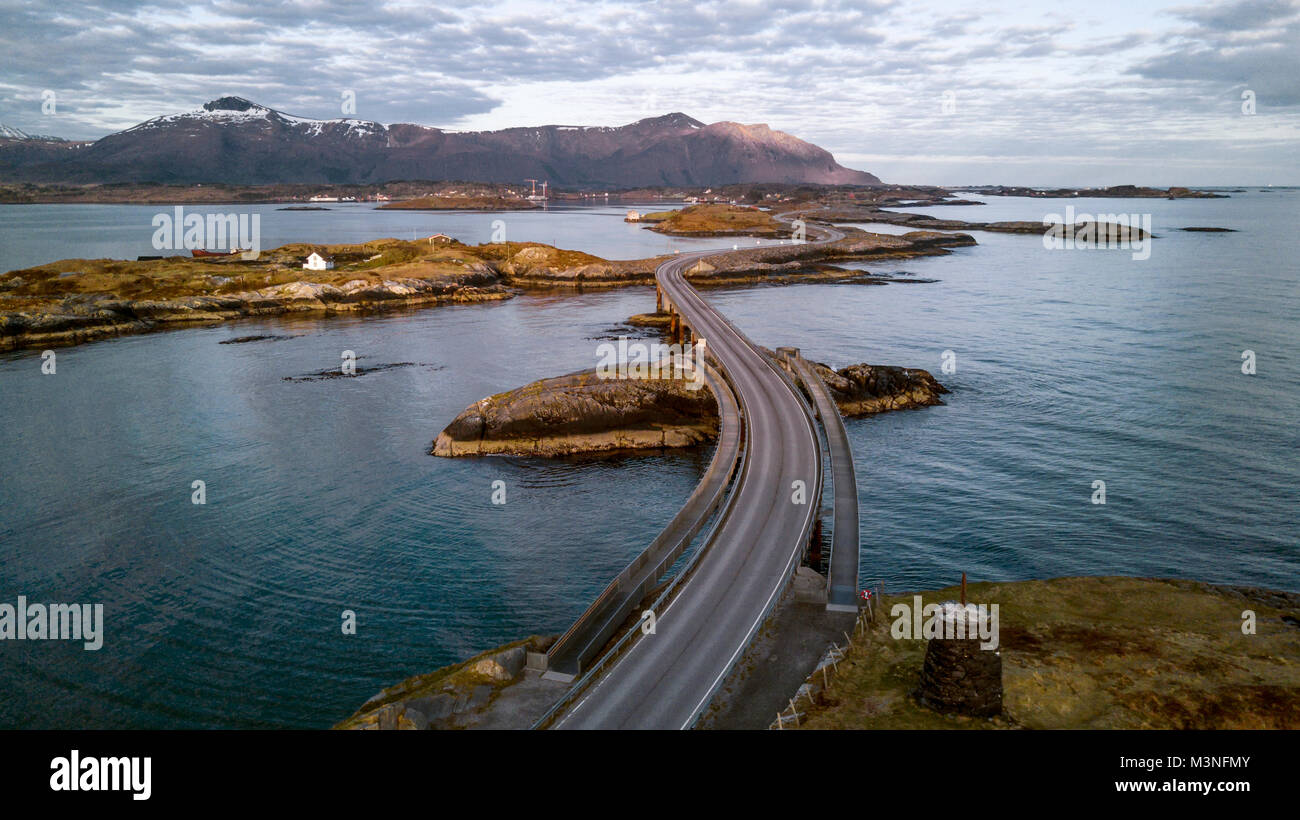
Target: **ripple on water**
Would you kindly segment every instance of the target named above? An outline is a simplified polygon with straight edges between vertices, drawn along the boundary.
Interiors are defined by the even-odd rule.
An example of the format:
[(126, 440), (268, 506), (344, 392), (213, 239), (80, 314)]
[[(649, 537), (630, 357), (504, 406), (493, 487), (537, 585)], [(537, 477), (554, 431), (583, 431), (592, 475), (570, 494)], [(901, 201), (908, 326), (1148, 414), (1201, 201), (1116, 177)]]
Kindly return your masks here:
[[(326, 727), (384, 686), (523, 635), (561, 631), (674, 515), (707, 465), (710, 451), (566, 460), (434, 458), (426, 454), (437, 431), (471, 402), (504, 389), (593, 366), (598, 334), (653, 305), (650, 289), (636, 288), (365, 317), (250, 322), (105, 341), (59, 351), (59, 377), (41, 378), (35, 352), (0, 354), (0, 555), (6, 597), (105, 603), (106, 648), (94, 653), (57, 643), (10, 645), (0, 657), (0, 726), (95, 727)], [(1255, 198), (1137, 204), (1169, 221), (1195, 206), (1200, 223), (1248, 224), (1259, 229), (1205, 241), (1193, 234), (1170, 234), (1140, 266), (1105, 252), (1047, 255), (1033, 237), (977, 235), (980, 246), (908, 261), (907, 272), (939, 282), (910, 286), (807, 286), (711, 291), (706, 295), (760, 345), (792, 344), (837, 367), (860, 361), (928, 368), (952, 390), (945, 406), (848, 421), (861, 497), (862, 577), (896, 591), (954, 584), (964, 570), (975, 580), (1114, 574), (1182, 576), (1295, 590), (1300, 571), (1298, 430), (1300, 361), (1293, 351), (1296, 275), (1279, 206), (1296, 205), (1294, 192)], [(376, 362), (429, 362), (446, 369), (402, 368), (351, 380), (287, 383), (281, 378), (334, 367), (344, 349)], [(1036, 219), (1059, 203), (1010, 199), (980, 208), (980, 219)], [(262, 333), (294, 336), (272, 344), (219, 345), (223, 339)], [(603, 232), (593, 222), (572, 218), (571, 247)], [(1250, 346), (1261, 354), (1256, 377), (1240, 375), (1240, 352)], [(195, 479), (207, 482), (207, 505), (189, 503)], [(1096, 479), (1107, 481), (1107, 505), (1089, 503)], [(358, 635), (341, 634), (344, 609), (357, 613)], [(957, 373), (940, 372), (942, 351), (957, 352)], [(495, 480), (506, 481), (508, 504), (490, 503)]]

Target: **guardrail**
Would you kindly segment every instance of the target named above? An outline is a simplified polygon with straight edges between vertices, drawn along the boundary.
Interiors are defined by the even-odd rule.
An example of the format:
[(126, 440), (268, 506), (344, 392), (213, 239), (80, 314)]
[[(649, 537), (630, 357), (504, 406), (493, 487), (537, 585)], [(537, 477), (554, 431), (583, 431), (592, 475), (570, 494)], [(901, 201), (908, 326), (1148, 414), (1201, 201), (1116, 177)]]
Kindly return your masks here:
[[(720, 319), (759, 356), (764, 365), (783, 381), (799, 402), (807, 423), (814, 449), (815, 487), (809, 497), (818, 500), (809, 506), (798, 543), (783, 571), (784, 580), (774, 588), (761, 614), (724, 670), (711, 687), (701, 704), (708, 705), (764, 622), (768, 619), (793, 577), (795, 569), (808, 543), (819, 515), (820, 501), (823, 491), (823, 452), (810, 404), (789, 376), (725, 316), (715, 310), (714, 314)], [(633, 626), (576, 681), (557, 702), (532, 725), (533, 730), (546, 728), (585, 691), (601, 672), (634, 645), (641, 630)], [(736, 492), (725, 492), (721, 508), (706, 538), (650, 606), (651, 611), (662, 611), (661, 607), (691, 575), (696, 566), (734, 510)], [(730, 382), (730, 378), (719, 362), (717, 372), (727, 384), (740, 409), (741, 421), (741, 437), (738, 463), (734, 463), (728, 482), (723, 483), (723, 489), (744, 481), (749, 467), (750, 421), (743, 398)], [(717, 252), (702, 252), (683, 256), (681, 264), (700, 259)], [(825, 241), (842, 238), (842, 234), (829, 227)], [(693, 727), (704, 713), (701, 709), (683, 728)], [(595, 608), (609, 591), (608, 587), (589, 609)], [(678, 271), (687, 285), (683, 271)]]
[[(530, 728), (535, 729), (546, 729), (562, 711), (576, 699), (604, 669), (627, 650), (641, 633), (640, 628), (632, 627), (580, 678)], [(652, 611), (661, 612), (663, 604), (667, 602), (685, 579), (689, 577), (700, 559), (722, 526), (729, 518), (734, 506), (735, 493), (728, 492), (708, 534), (697, 550), (688, 558), (686, 563), (669, 584), (656, 598), (649, 607)], [(748, 415), (744, 407), (743, 400), (735, 393), (741, 412), (741, 434), (739, 462), (734, 466), (729, 485), (742, 481), (749, 464), (749, 450), (750, 428)]]
[(649, 546), (613, 579), (548, 652), (548, 673), (577, 677), (591, 658), (604, 644), (688, 547), (720, 505), (738, 461), (740, 448), (740, 409), (735, 393), (721, 371), (706, 361), (701, 363), (718, 405), (720, 429), (717, 448), (704, 476), (676, 515)]
[(807, 360), (800, 357), (791, 363), (815, 404), (824, 429), (831, 454), (832, 473), (835, 481), (832, 544), (830, 559), (827, 563), (827, 609), (834, 611), (858, 611), (857, 592), (859, 569), (860, 540), (858, 514), (858, 501), (851, 446), (840, 414), (826, 383)]
[[(798, 548), (793, 551), (784, 571), (785, 580), (774, 589), (760, 616), (723, 672), (716, 680), (703, 701), (706, 706), (733, 671), (743, 652), (752, 643), (754, 636), (771, 615), (786, 588), (792, 580), (799, 561), (811, 537), (815, 522), (819, 517), (820, 501), (823, 489), (823, 452), (813, 419), (811, 406), (787, 373), (767, 356), (746, 336), (737, 329), (736, 331), (746, 343), (752, 347), (769, 369), (782, 379), (799, 401), (805, 415), (814, 446), (815, 488), (807, 497), (816, 501), (809, 505), (809, 513), (804, 522)], [(682, 728), (693, 728), (704, 714), (700, 711), (696, 713), (690, 723)], [(724, 319), (730, 327), (730, 321)]]

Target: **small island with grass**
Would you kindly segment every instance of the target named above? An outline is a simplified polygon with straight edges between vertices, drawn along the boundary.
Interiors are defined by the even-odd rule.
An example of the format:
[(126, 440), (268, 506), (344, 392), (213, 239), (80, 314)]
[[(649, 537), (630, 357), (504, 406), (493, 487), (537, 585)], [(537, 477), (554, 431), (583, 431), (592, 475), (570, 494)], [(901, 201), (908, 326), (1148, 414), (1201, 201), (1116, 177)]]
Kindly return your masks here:
[(775, 219), (771, 212), (750, 206), (725, 204), (703, 204), (689, 206), (681, 209), (650, 213), (626, 220), (648, 224), (648, 230), (673, 236), (704, 237), (744, 236), (774, 238), (789, 238), (791, 230), (790, 226)]

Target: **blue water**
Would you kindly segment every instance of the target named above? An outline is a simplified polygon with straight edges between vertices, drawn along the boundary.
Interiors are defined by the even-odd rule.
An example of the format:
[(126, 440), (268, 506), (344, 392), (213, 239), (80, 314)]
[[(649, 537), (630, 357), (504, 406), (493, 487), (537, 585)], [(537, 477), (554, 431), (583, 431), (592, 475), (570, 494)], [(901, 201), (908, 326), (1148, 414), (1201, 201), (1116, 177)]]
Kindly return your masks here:
[[(653, 290), (640, 288), (570, 296), (541, 296), (372, 317), (254, 321), (111, 340), (58, 350), (57, 375), (42, 376), (37, 352), (0, 354), (0, 599), (105, 603), (108, 635), (99, 653), (58, 642), (0, 643), (0, 727), (321, 727), (333, 724), (383, 686), (525, 634), (559, 632), (676, 511), (707, 463), (708, 451), (579, 461), (436, 459), (425, 454), (434, 435), (465, 406), (489, 393), (595, 364), (595, 348), (628, 315), (651, 308)], [(937, 257), (863, 264), (869, 270), (940, 280), (929, 284), (787, 286), (709, 291), (707, 295), (761, 345), (791, 344), (836, 367), (862, 361), (928, 368), (952, 390), (945, 406), (849, 421), (862, 500), (863, 578), (897, 591), (956, 582), (1093, 574), (1177, 576), (1300, 590), (1297, 353), (1296, 191), (1217, 200), (1103, 200), (1095, 211), (1152, 212), (1158, 235), (1150, 260), (1134, 261), (1128, 251), (1045, 250), (1038, 237), (974, 233), (980, 245)], [(628, 226), (606, 211), (537, 215), (536, 235), (563, 233), (569, 246), (597, 252)], [(1085, 203), (991, 198), (989, 206), (952, 208), (959, 219), (1034, 219)], [(342, 350), (355, 350), (362, 365), (413, 363), (351, 380), (283, 381), (338, 366)], [(1193, 234), (1170, 230), (1187, 224), (1238, 227), (1234, 234)], [(294, 337), (237, 346), (217, 342), (257, 332)], [(340, 633), (344, 609), (357, 611), (358, 635)], [(1256, 351), (1258, 374), (1242, 375), (1240, 354)], [(195, 479), (207, 484), (207, 505), (189, 503)], [(1096, 479), (1106, 481), (1107, 505), (1089, 503)], [(507, 504), (490, 503), (494, 480), (506, 481)], [(13, 220), (0, 218), (0, 247), (10, 248)], [(957, 372), (941, 373), (942, 351), (956, 352)]]
[[(1300, 590), (1300, 359), (1294, 347), (1300, 312), (1300, 268), (1295, 252), (1299, 191), (1214, 200), (1047, 200), (990, 197), (987, 205), (915, 209), (919, 212), (978, 221), (1039, 220), (1072, 204), (1078, 213), (1151, 213), (1156, 238), (1148, 260), (1134, 260), (1129, 250), (1045, 250), (1040, 237), (971, 232), (980, 244), (940, 258), (864, 264), (870, 270), (940, 279), (938, 283), (868, 288), (840, 285), (734, 291), (712, 298), (761, 345), (800, 344), (805, 355), (839, 367), (861, 361), (927, 368), (952, 391), (945, 406), (848, 422), (861, 494), (862, 579), (902, 590), (953, 584), (964, 570), (973, 578), (995, 580), (1082, 574), (1173, 576)], [(1188, 225), (1238, 228), (1231, 234), (1188, 233), (1174, 230)], [(1241, 354), (1249, 348), (1257, 355), (1257, 374), (1243, 376)], [(1106, 505), (1091, 504), (1093, 480), (1105, 481)], [(944, 350), (956, 353), (956, 373), (941, 373)]]

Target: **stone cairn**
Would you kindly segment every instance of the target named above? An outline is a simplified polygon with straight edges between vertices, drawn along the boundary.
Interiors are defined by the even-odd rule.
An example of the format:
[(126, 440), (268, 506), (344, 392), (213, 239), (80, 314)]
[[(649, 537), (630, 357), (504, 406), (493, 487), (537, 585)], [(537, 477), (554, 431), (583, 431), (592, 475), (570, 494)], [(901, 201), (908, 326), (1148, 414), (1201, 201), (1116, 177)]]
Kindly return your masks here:
[(944, 637), (931, 639), (927, 644), (917, 697), (922, 704), (936, 711), (947, 714), (955, 713), (975, 717), (992, 717), (1002, 713), (1002, 661), (999, 651), (980, 649), (979, 628), (981, 624), (981, 611), (966, 604), (962, 602), (944, 602), (939, 616), (943, 623)]

